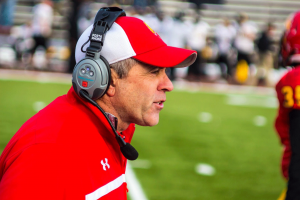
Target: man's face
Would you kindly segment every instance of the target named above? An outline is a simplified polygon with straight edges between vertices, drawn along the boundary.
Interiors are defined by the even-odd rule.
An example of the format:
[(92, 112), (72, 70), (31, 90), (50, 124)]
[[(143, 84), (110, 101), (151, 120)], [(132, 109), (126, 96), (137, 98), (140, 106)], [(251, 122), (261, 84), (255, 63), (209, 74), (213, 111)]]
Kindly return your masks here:
[(118, 114), (119, 122), (126, 124), (134, 123), (143, 126), (152, 126), (156, 125), (159, 121), (159, 112), (163, 109), (166, 98), (166, 91), (173, 91), (173, 85), (167, 76), (165, 72), (166, 68), (160, 68), (141, 64), (137, 64), (131, 68), (129, 72), (127, 77), (117, 80), (116, 85), (116, 89), (114, 97), (113, 104), (114, 108)]

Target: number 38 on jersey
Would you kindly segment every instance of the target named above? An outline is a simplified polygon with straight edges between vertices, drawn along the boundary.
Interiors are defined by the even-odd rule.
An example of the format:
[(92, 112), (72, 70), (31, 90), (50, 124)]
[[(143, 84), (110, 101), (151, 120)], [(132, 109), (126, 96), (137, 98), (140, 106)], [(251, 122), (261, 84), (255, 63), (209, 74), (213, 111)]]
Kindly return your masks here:
[(296, 86), (294, 90), (293, 89), (291, 86), (286, 86), (282, 87), (281, 91), (284, 96), (284, 99), (283, 106), (289, 108), (293, 107), (295, 103), (298, 106), (296, 107), (300, 107), (300, 86)]

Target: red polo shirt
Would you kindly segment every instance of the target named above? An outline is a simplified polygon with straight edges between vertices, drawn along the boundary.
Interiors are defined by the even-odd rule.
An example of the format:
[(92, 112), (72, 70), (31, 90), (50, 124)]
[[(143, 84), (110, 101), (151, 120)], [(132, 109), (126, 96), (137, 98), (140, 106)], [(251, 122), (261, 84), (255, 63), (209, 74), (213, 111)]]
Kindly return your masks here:
[[(125, 171), (127, 159), (121, 154), (120, 148), (115, 138), (113, 131), (103, 115), (97, 108), (80, 98), (71, 87), (67, 95), (59, 97), (27, 121), (13, 137), (4, 150), (0, 158), (0, 200), (32, 199), (57, 200), (63, 199), (110, 200), (115, 199), (122, 200), (126, 199), (126, 192)], [(128, 129), (122, 132), (126, 142), (130, 142), (136, 127), (132, 123)]]

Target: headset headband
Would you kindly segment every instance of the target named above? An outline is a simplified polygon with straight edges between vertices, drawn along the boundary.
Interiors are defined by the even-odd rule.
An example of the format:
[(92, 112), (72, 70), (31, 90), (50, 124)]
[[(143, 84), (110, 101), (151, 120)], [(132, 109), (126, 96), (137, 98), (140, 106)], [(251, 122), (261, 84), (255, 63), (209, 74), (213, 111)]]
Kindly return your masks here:
[(86, 56), (94, 57), (95, 53), (96, 53), (100, 52), (104, 43), (105, 36), (106, 32), (110, 29), (112, 25), (119, 16), (126, 16), (126, 15), (125, 11), (117, 7), (105, 7), (100, 9), (97, 13), (94, 21), (94, 25), (89, 38), (90, 42), (90, 46), (88, 47), (86, 52)]
[(100, 9), (96, 15), (91, 33), (87, 42), (82, 45), (81, 49), (83, 52), (83, 48), (90, 40), (90, 45), (86, 51), (86, 57), (81, 60), (77, 64), (74, 69), (72, 78), (72, 82), (74, 89), (78, 95), (85, 99), (98, 108), (103, 114), (107, 120), (111, 127), (114, 133), (122, 153), (126, 158), (130, 160), (134, 160), (138, 157), (138, 153), (134, 147), (128, 143), (126, 143), (123, 139), (117, 132), (115, 128), (108, 117), (104, 111), (93, 99), (97, 99), (101, 97), (107, 90), (109, 86), (110, 80), (110, 69), (109, 64), (104, 57), (100, 56), (100, 52), (104, 43), (105, 36), (106, 32), (110, 29), (116, 19), (120, 16), (126, 16), (125, 12), (121, 9), (116, 7), (105, 7)]

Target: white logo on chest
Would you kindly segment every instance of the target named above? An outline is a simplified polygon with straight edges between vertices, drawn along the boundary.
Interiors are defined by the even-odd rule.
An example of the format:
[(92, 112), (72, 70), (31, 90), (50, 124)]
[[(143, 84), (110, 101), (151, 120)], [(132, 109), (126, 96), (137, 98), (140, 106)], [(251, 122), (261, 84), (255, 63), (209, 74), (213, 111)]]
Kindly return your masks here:
[[(105, 163), (102, 159), (101, 162), (101, 163), (103, 167), (104, 172), (105, 171), (110, 168), (110, 165), (108, 163), (108, 159), (107, 158), (103, 159), (105, 160)], [(106, 169), (106, 167), (107, 167), (107, 168)]]

